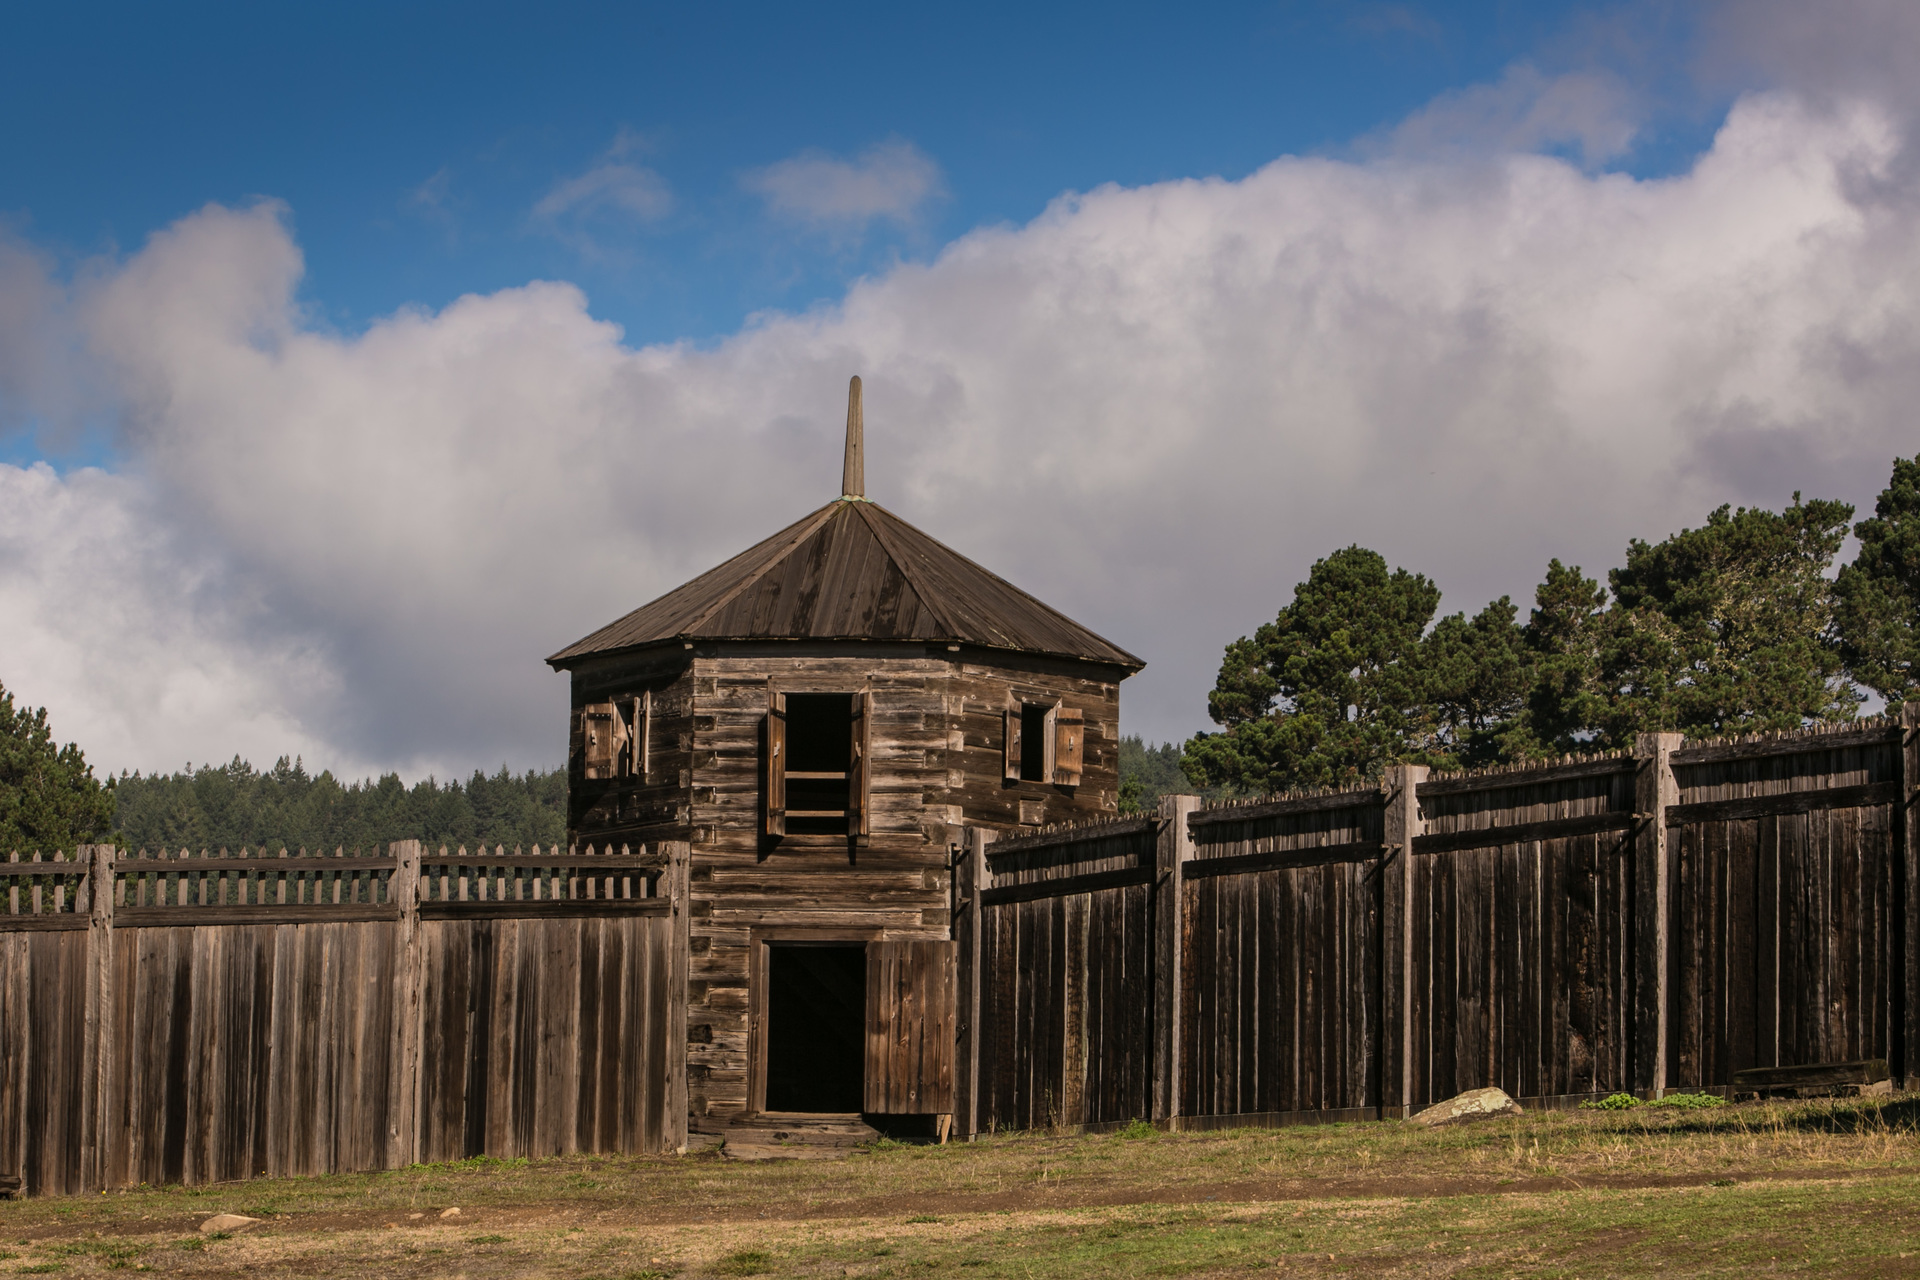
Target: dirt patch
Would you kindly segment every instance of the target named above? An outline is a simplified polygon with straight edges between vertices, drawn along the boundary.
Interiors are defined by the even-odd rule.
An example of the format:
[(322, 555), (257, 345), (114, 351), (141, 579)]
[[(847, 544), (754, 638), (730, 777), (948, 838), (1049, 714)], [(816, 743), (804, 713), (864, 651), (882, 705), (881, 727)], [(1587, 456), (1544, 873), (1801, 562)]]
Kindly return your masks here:
[[(1671, 1174), (1520, 1178), (1401, 1176), (1317, 1179), (1302, 1178), (1185, 1184), (1156, 1188), (1041, 1187), (990, 1193), (944, 1192), (939, 1198), (940, 1214), (958, 1216), (1140, 1206), (1182, 1207), (1380, 1199), (1411, 1201), (1482, 1196), (1538, 1195), (1574, 1191), (1625, 1191), (1698, 1188), (1729, 1184), (1726, 1174)], [(643, 1230), (650, 1227), (871, 1220), (909, 1217), (927, 1211), (930, 1197), (924, 1191), (804, 1205), (788, 1204), (722, 1206), (696, 1211), (648, 1206), (608, 1197), (581, 1198), (565, 1205), (488, 1205), (465, 1209), (455, 1223), (439, 1219), (441, 1204), (415, 1211), (383, 1209), (278, 1213), (266, 1217), (250, 1234), (382, 1231), (484, 1233), (512, 1230), (582, 1228)], [(49, 1224), (19, 1231), (14, 1238), (27, 1241), (190, 1235), (209, 1213), (103, 1223)], [(1898, 1169), (1772, 1170), (1734, 1176), (1737, 1183), (1827, 1183), (1896, 1175)]]

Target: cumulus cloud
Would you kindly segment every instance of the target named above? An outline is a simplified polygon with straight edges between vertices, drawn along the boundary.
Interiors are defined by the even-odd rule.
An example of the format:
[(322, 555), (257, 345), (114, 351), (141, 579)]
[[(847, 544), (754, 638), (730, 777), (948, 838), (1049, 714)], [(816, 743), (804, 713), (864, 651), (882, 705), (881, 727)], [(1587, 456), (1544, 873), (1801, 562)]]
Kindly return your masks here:
[(71, 425), (84, 404), (77, 393), (81, 383), (76, 367), (79, 362), (66, 292), (55, 279), (50, 259), (0, 226), (0, 433), (37, 427), (57, 430)]
[[(1867, 501), (1912, 440), (1910, 408), (1920, 389), (1920, 208), (1881, 176), (1907, 153), (1902, 121), (1869, 104), (1772, 93), (1744, 97), (1691, 171), (1657, 181), (1588, 171), (1555, 157), (1282, 159), (1240, 181), (1186, 181), (1065, 196), (1028, 226), (986, 229), (852, 288), (838, 308), (763, 319), (716, 346), (629, 347), (573, 287), (542, 283), (392, 316), (351, 337), (313, 328), (296, 299), (302, 260), (280, 207), (207, 208), (160, 233), (86, 295), (82, 323), (124, 401), (131, 466), (124, 476), (7, 472), (17, 504), (0, 570), (0, 679), (26, 687), (108, 764), (151, 766), (238, 750), (444, 769), (558, 761), (564, 741), (564, 684), (539, 659), (836, 495), (845, 377), (866, 378), (869, 493), (924, 528), (1150, 660), (1125, 695), (1128, 728), (1164, 737), (1199, 728), (1221, 645), (1267, 620), (1317, 556), (1356, 540), (1439, 580), (1451, 610), (1530, 591), (1550, 555), (1602, 570), (1632, 536), (1661, 537), (1725, 501), (1778, 504), (1793, 490)], [(102, 594), (117, 616), (89, 627), (85, 601)]]
[(872, 146), (851, 161), (814, 149), (743, 175), (743, 187), (763, 198), (772, 213), (824, 230), (858, 230), (879, 219), (905, 226), (914, 225), (927, 205), (945, 192), (940, 168), (929, 156), (907, 141), (893, 140)]
[(174, 538), (177, 519), (153, 508), (151, 491), (137, 480), (88, 468), (59, 477), (43, 463), (25, 469), (0, 464), (0, 680), (26, 705), (48, 705), (60, 741), (79, 741), (95, 765), (162, 768), (246, 754), (263, 763), (285, 753), (349, 769), (378, 765), (380, 758), (355, 755), (301, 723), (291, 690), (316, 701), (338, 693), (338, 672), (314, 646), (325, 641), (286, 636), (239, 583)]

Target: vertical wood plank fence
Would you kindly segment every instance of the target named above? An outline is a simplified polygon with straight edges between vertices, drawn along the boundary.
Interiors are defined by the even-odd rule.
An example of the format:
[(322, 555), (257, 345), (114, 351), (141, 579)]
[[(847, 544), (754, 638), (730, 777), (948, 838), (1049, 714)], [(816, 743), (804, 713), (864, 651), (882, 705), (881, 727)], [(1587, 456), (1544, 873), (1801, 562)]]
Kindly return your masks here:
[(1190, 797), (1166, 797), (1158, 815), (1004, 838), (973, 828), (956, 870), (961, 1025), (957, 1074), (959, 1128), (1108, 1127), (1145, 1117), (1188, 1128), (1398, 1116), (1469, 1089), (1494, 1084), (1532, 1106), (1562, 1106), (1618, 1091), (1729, 1090), (1737, 1070), (1885, 1057), (1904, 1087), (1920, 1086), (1920, 848), (1911, 811), (1920, 787), (1920, 703), (1864, 726), (1706, 742), (1645, 733), (1630, 753), (1450, 775), (1397, 767), (1377, 787), (1199, 809)]
[(474, 1155), (527, 1156), (577, 1151), (654, 1152), (685, 1147), (686, 845), (665, 844), (638, 852), (424, 852), (417, 842), (398, 842), (383, 855), (125, 855), (108, 846), (83, 847), (72, 859), (15, 856), (0, 867), (0, 1188), (31, 1194), (389, 1168)]

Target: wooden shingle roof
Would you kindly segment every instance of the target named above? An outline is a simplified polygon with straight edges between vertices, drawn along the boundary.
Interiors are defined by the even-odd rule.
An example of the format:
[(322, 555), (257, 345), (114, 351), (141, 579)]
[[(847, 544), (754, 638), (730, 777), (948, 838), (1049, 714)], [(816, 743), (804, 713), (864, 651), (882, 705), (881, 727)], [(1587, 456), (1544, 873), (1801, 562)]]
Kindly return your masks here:
[(566, 647), (546, 660), (561, 670), (585, 658), (674, 640), (872, 640), (947, 642), (1089, 660), (1140, 670), (1143, 662), (870, 501), (850, 495), (834, 501), (723, 564)]

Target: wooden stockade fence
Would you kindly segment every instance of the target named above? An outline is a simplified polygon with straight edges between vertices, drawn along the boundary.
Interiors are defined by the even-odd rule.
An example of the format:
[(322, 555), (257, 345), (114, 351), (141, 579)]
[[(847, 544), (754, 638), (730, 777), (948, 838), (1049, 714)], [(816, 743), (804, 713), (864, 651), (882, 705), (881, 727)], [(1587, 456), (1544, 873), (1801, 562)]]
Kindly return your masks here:
[(650, 1152), (684, 1148), (688, 846), (669, 842), (637, 852), (424, 852), (418, 842), (399, 842), (382, 855), (128, 854), (93, 845), (68, 858), (12, 855), (0, 871), (0, 1189), (34, 1193), (375, 1169), (476, 1155), (529, 1156), (575, 1151)]
[(1911, 810), (1920, 787), (1920, 704), (1907, 704), (1895, 717), (1852, 727), (1707, 742), (1647, 733), (1630, 753), (1439, 776), (1417, 766), (1391, 769), (1381, 786), (1201, 809), (1192, 797), (1165, 797), (1158, 814), (1006, 838), (974, 827), (957, 864), (955, 927), (959, 973), (956, 1107), (958, 1128), (1107, 1127), (1146, 1117), (1187, 1128), (1400, 1116), (1467, 1089), (1494, 1084), (1532, 1105), (1564, 1105), (1618, 1091), (1729, 1090), (1739, 1070), (1887, 1058), (1896, 1082), (1920, 1087), (1920, 947), (1920, 857)]

